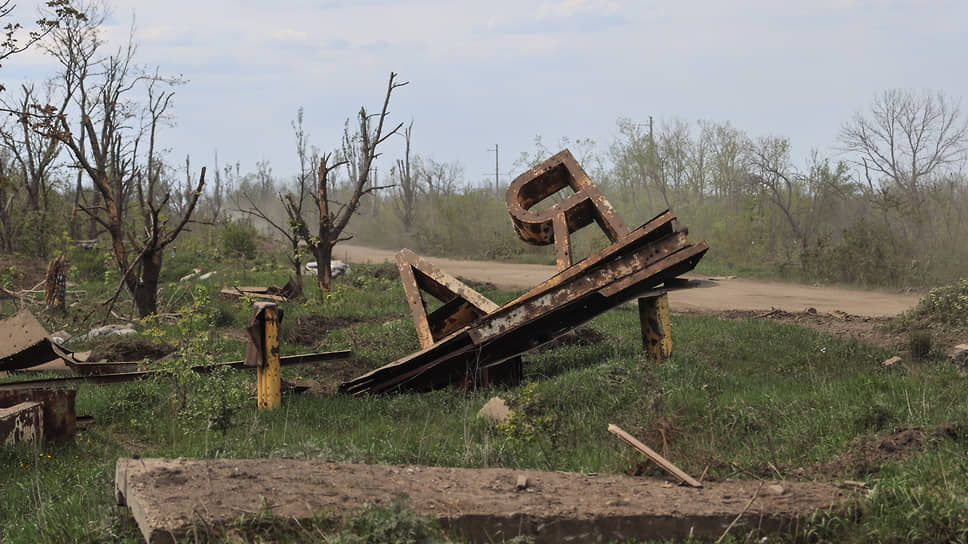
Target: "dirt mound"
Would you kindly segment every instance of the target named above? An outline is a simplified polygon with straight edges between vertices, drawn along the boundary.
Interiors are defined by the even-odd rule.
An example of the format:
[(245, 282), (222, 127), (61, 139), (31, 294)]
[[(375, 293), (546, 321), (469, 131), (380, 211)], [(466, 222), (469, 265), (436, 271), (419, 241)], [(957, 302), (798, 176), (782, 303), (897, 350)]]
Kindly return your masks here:
[(850, 442), (847, 452), (839, 456), (835, 460), (820, 467), (819, 473), (827, 477), (838, 478), (850, 473), (871, 474), (879, 472), (885, 463), (896, 461), (923, 450), (927, 444), (947, 438), (961, 439), (966, 437), (966, 429), (961, 423), (949, 422), (926, 428), (919, 426), (898, 426), (890, 434), (859, 436)]
[(164, 342), (155, 342), (143, 340), (126, 340), (106, 342), (93, 347), (88, 358), (89, 361), (140, 361), (146, 359), (153, 361), (160, 359), (174, 352), (176, 347)]
[(295, 343), (310, 346), (317, 344), (330, 330), (342, 328), (365, 321), (364, 319), (351, 317), (337, 317), (317, 315), (304, 315), (289, 319), (284, 319), (281, 328), (283, 341), (287, 343)]
[(766, 319), (776, 322), (794, 324), (811, 328), (829, 335), (845, 338), (852, 338), (877, 345), (895, 347), (905, 344), (906, 336), (890, 328), (891, 318), (854, 315), (839, 311), (823, 313), (811, 308), (803, 312), (789, 312), (777, 309), (762, 310), (688, 311), (682, 313), (689, 315), (711, 315), (722, 319), (737, 320), (747, 320)]

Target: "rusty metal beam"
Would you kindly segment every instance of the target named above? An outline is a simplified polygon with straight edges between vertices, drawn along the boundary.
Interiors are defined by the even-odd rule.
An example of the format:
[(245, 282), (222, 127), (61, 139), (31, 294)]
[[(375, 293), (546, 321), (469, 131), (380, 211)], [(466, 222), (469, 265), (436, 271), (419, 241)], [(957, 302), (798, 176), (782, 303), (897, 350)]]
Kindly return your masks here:
[[(84, 376), (28, 380), (0, 383), (0, 391), (13, 391), (27, 389), (57, 389), (74, 386), (85, 383), (100, 384), (104, 385), (109, 384), (133, 382), (152, 375), (164, 375), (165, 370), (152, 370), (102, 374), (96, 374)], [(336, 351), (306, 354), (280, 357), (280, 366), (287, 366), (349, 359), (352, 353), (349, 349)], [(194, 372), (205, 373), (224, 367), (240, 370), (256, 370), (255, 366), (247, 365), (244, 360), (192, 366)]]

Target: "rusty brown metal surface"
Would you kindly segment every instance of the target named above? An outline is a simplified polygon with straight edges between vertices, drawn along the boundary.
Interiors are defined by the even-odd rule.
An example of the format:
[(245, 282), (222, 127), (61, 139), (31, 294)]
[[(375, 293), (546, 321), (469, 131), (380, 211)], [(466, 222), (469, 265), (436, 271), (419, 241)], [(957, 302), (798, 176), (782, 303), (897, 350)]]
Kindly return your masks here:
[[(525, 242), (537, 245), (555, 244), (557, 265), (560, 272), (572, 265), (570, 234), (596, 221), (610, 241), (614, 242), (630, 232), (627, 226), (570, 152), (566, 149), (519, 176), (511, 183), (507, 192), (506, 201), (514, 229)], [(532, 212), (531, 207), (569, 186), (574, 192), (562, 201), (541, 212)]]
[(9, 408), (25, 402), (36, 402), (40, 407), (42, 423), (42, 437), (46, 440), (65, 440), (73, 438), (76, 431), (76, 421), (75, 406), (76, 390), (45, 390), (29, 389), (31, 390), (7, 391), (0, 391), (0, 408)]
[(24, 442), (37, 442), (43, 437), (43, 428), (42, 405), (37, 402), (23, 402), (13, 406), (4, 408), (0, 406), (0, 446), (4, 446)]
[[(499, 306), (441, 269), (407, 249), (403, 249), (396, 256), (397, 265), (408, 303), (410, 308), (421, 347), (425, 348), (483, 316), (497, 310)], [(443, 303), (441, 306), (428, 315), (427, 310), (427, 302), (423, 296), (424, 291)]]
[[(691, 244), (677, 227), (675, 215), (667, 211), (631, 232), (566, 149), (518, 178), (508, 188), (507, 203), (514, 228), (525, 242), (536, 244), (555, 243), (559, 273), (500, 308), (479, 308), (477, 313), (462, 302), (472, 299), (465, 291), (459, 300), (453, 289), (434, 294), (445, 303), (438, 311), (445, 326), (432, 327), (434, 314), (428, 317), (420, 289), (433, 293), (439, 282), (420, 282), (414, 264), (420, 258), (405, 249), (398, 257), (398, 266), (423, 349), (342, 384), (340, 389), (350, 394), (377, 393), (406, 389), (425, 390), (455, 382), (480, 385), (490, 381), (489, 376), (512, 371), (521, 354), (548, 342), (605, 311), (628, 300), (674, 288), (688, 287), (678, 276), (694, 268), (708, 249), (705, 242)], [(611, 245), (572, 265), (569, 234), (595, 221), (612, 241)], [(569, 186), (575, 193), (539, 214), (528, 210), (544, 199)], [(421, 270), (433, 266), (421, 260)]]
[[(0, 391), (17, 391), (27, 389), (59, 389), (85, 383), (105, 385), (109, 384), (133, 382), (152, 375), (163, 374), (164, 370), (150, 370), (143, 371), (97, 374), (85, 376), (28, 380), (0, 383)], [(349, 350), (314, 353), (280, 357), (280, 365), (285, 366), (320, 363), (324, 362), (348, 359), (353, 353)], [(238, 370), (255, 370), (255, 366), (248, 366), (244, 360), (239, 360), (191, 367), (193, 371), (201, 373), (210, 372), (221, 367), (226, 367)]]

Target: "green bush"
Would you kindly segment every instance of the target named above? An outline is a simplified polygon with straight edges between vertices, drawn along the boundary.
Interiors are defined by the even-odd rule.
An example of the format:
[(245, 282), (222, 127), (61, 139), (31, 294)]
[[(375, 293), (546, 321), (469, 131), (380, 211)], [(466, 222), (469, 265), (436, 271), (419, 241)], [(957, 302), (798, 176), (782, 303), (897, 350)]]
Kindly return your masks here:
[(256, 239), (259, 233), (249, 222), (235, 221), (224, 223), (220, 235), (221, 245), (226, 254), (247, 259), (252, 259), (256, 253)]
[(968, 278), (963, 278), (958, 283), (933, 289), (922, 299), (912, 312), (912, 317), (922, 322), (935, 323), (951, 325), (968, 326)]

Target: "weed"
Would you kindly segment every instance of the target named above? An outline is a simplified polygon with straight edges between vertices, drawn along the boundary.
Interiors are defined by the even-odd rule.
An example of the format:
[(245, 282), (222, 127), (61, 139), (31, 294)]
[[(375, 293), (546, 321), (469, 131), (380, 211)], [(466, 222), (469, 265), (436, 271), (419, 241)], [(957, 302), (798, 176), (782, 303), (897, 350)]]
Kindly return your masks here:
[(931, 355), (933, 347), (933, 340), (930, 332), (923, 330), (917, 330), (909, 333), (908, 340), (908, 345), (909, 351), (913, 359), (917, 361), (922, 361), (926, 359)]
[(425, 544), (449, 541), (435, 520), (419, 516), (410, 509), (407, 497), (397, 497), (389, 505), (369, 504), (363, 507), (357, 515), (345, 521), (343, 529), (327, 542), (341, 544)]

